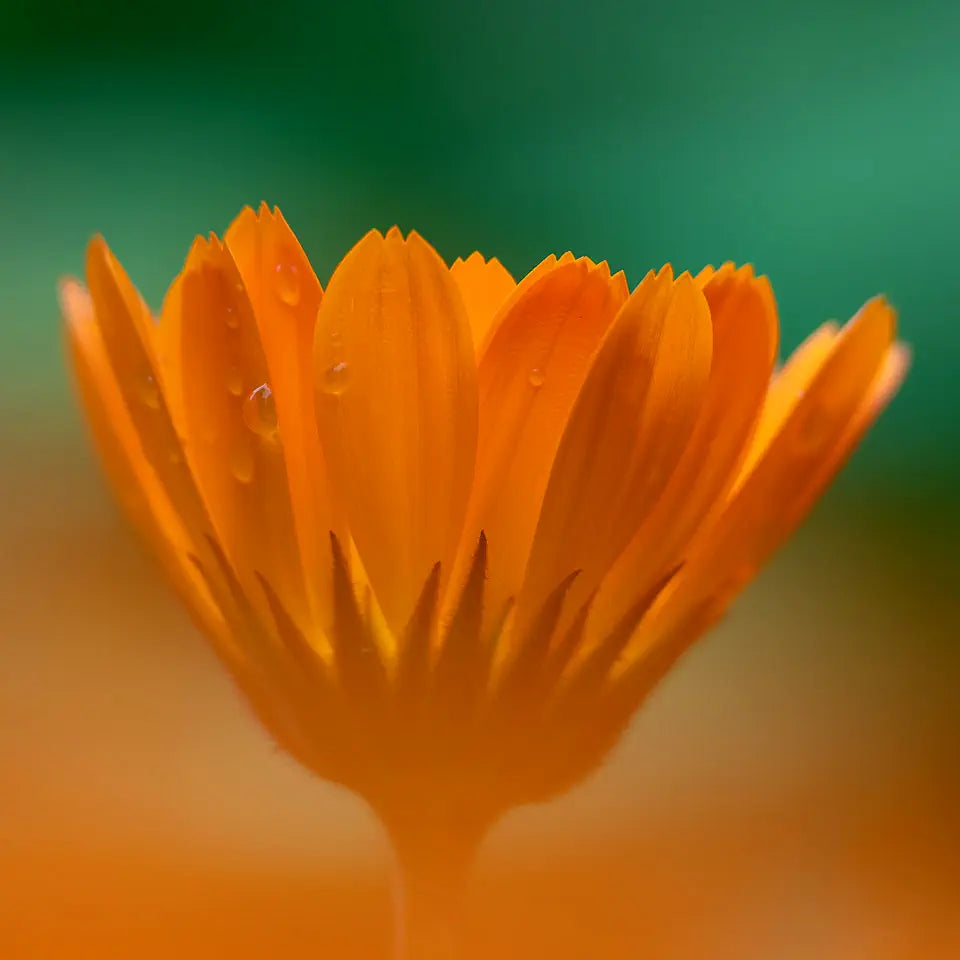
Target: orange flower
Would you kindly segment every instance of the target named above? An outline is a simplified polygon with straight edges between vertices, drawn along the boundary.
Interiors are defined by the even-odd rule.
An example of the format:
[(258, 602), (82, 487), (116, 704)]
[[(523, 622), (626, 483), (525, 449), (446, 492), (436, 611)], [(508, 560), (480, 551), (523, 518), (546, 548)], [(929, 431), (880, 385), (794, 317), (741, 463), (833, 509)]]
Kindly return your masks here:
[(401, 848), (480, 834), (505, 808), (564, 790), (599, 762), (651, 687), (693, 640), (718, 619), (739, 590), (801, 519), (897, 387), (907, 368), (907, 351), (894, 342), (894, 313), (883, 299), (872, 300), (842, 329), (826, 324), (774, 374), (778, 324), (771, 289), (748, 265), (675, 276), (669, 265), (647, 275), (631, 293), (623, 274), (570, 254), (546, 259), (518, 285), (499, 263), (476, 254), (449, 267), (418, 234), (369, 232), (339, 264), (325, 292), (280, 212), (242, 211), (223, 240), (198, 238), (156, 321), (100, 237), (87, 251), (87, 290), (73, 280), (61, 287), (71, 355), (88, 415), (114, 486), (231, 674), (275, 739), (312, 771), (357, 790), (380, 813)]

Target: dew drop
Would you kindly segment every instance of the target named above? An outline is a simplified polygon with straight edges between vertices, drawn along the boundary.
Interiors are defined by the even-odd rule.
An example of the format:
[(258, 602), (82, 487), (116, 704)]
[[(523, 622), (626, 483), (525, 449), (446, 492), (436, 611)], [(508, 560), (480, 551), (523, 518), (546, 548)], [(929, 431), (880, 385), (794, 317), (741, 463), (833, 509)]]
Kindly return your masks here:
[(238, 328), (240, 323), (238, 314), (235, 306), (229, 304), (225, 309), (225, 314), (224, 318), (227, 327), (234, 330)]
[(534, 367), (529, 373), (528, 380), (533, 388), (538, 389), (545, 383), (545, 373), (539, 368)]
[(242, 373), (238, 367), (231, 367), (227, 373), (227, 379), (226, 383), (229, 393), (235, 396), (240, 396), (243, 391), (243, 380)]
[(327, 368), (324, 374), (323, 388), (326, 393), (334, 396), (338, 396), (344, 393), (349, 386), (351, 373), (347, 362), (340, 361)]
[(289, 306), (293, 307), (299, 303), (301, 294), (300, 287), (300, 282), (297, 269), (293, 264), (280, 262), (276, 265), (277, 281), (277, 291), (280, 299)]
[(274, 397), (271, 388), (267, 383), (263, 383), (252, 391), (243, 403), (242, 416), (245, 424), (252, 432), (265, 439), (271, 439), (275, 437), (277, 430), (277, 417)]
[(145, 406), (153, 410), (159, 409), (160, 405), (160, 391), (153, 375), (147, 374), (142, 380), (140, 384), (140, 397)]
[(246, 484), (252, 481), (254, 474), (254, 460), (253, 451), (249, 443), (243, 442), (233, 448), (230, 455), (230, 465), (231, 473), (237, 481)]

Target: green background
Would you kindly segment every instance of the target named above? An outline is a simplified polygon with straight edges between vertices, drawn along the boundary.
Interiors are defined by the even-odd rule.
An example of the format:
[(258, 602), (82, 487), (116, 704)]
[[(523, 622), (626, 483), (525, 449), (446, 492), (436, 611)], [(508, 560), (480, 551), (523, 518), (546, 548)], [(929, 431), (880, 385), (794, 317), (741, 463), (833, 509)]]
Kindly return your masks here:
[(672, 3), (658, 7), (609, 1), (548, 3), (271, 4), (91, 3), (52, 9), (40, 3), (0, 7), (0, 188), (3, 192), (0, 341), (7, 370), (1, 387), (4, 407), (34, 416), (63, 399), (52, 284), (59, 273), (80, 271), (87, 236), (101, 230), (155, 305), (195, 232), (222, 231), (242, 203), (279, 203), (325, 278), (350, 244), (372, 225), (417, 228), (449, 259), (478, 247), (521, 274), (549, 251), (569, 248), (626, 269), (634, 280), (666, 259), (690, 269), (725, 259), (750, 260), (775, 281), (787, 348), (827, 317), (845, 318), (873, 292), (887, 292), (901, 311), (903, 336), (915, 349), (914, 375), (859, 462), (863, 484), (953, 507), (960, 433), (953, 414), (960, 400), (957, 245), (960, 216), (960, 73), (955, 66), (960, 10), (955, 4), (804, 3)]

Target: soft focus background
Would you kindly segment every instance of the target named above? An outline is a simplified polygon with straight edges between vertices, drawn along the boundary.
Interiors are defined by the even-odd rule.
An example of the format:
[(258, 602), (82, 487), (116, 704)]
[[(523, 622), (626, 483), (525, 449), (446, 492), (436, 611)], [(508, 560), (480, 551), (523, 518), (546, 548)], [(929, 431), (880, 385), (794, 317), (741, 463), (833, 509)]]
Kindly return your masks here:
[(652, 265), (751, 260), (774, 278), (788, 349), (824, 318), (844, 318), (879, 290), (896, 302), (916, 364), (903, 392), (801, 533), (746, 594), (727, 623), (691, 653), (659, 690), (609, 764), (584, 786), (549, 806), (518, 811), (500, 826), (483, 852), (469, 906), (475, 957), (736, 960), (879, 960), (960, 957), (960, 495), (960, 274), (956, 265), (960, 224), (960, 7), (954, 3), (811, 2), (630, 4), (608, 0), (366, 3), (89, 0), (77, 5), (0, 0), (0, 953), (2, 958), (378, 958), (387, 956), (390, 868), (385, 842), (370, 814), (348, 794), (301, 773), (260, 732), (118, 516), (92, 459), (62, 360), (55, 291), (58, 275), (81, 271), (87, 237), (101, 230), (154, 306), (197, 232), (222, 231), (243, 203), (279, 203), (325, 280), (341, 255), (369, 226), (418, 228), (449, 261), (478, 247), (521, 275), (548, 252), (570, 249), (624, 268), (635, 281)]

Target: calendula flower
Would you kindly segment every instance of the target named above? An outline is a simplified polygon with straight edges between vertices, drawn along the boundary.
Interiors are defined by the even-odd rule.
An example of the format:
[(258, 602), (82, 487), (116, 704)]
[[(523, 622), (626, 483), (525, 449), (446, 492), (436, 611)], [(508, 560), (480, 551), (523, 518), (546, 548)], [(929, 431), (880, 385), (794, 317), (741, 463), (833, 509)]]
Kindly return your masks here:
[(777, 372), (777, 319), (771, 288), (746, 265), (675, 276), (669, 265), (649, 274), (631, 291), (623, 274), (570, 254), (546, 259), (517, 285), (499, 261), (475, 254), (449, 267), (418, 234), (369, 232), (340, 263), (324, 291), (279, 210), (242, 211), (222, 240), (197, 238), (156, 319), (100, 237), (87, 250), (87, 288), (72, 280), (61, 285), (70, 352), (85, 407), (113, 485), (200, 626), (273, 738), (308, 768), (363, 795), (388, 826), (417, 902), (444, 894), (488, 825), (513, 805), (547, 798), (571, 786), (601, 761), (649, 690), (682, 652), (723, 614), (731, 600), (803, 517), (898, 385), (908, 364), (887, 302), (871, 299), (845, 327), (821, 326)]

